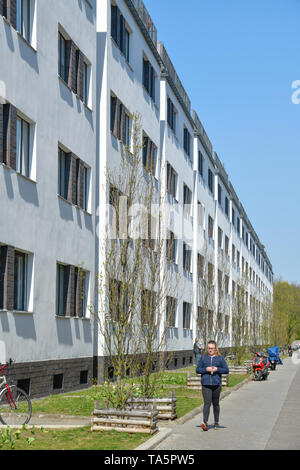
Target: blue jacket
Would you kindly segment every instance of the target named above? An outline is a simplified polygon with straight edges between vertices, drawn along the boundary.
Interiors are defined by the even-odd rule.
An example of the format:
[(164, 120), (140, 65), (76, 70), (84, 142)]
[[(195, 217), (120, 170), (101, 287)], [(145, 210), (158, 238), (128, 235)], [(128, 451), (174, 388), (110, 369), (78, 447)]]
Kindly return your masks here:
[[(196, 369), (196, 373), (201, 375), (201, 382), (203, 386), (212, 385), (221, 385), (222, 383), (221, 374), (229, 374), (228, 366), (223, 356), (216, 356), (212, 357), (208, 355), (203, 355), (199, 361)], [(212, 374), (205, 369), (212, 366), (217, 367), (217, 372)]]

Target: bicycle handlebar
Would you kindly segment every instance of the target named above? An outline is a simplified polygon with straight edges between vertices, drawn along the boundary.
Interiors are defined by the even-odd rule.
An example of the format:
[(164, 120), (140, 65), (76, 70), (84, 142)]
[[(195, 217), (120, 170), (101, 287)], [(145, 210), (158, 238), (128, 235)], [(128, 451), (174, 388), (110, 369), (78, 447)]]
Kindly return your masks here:
[(3, 374), (3, 369), (8, 366), (9, 366), (14, 362), (12, 358), (10, 358), (9, 361), (4, 364), (0, 364), (1, 370), (2, 368), (2, 372)]

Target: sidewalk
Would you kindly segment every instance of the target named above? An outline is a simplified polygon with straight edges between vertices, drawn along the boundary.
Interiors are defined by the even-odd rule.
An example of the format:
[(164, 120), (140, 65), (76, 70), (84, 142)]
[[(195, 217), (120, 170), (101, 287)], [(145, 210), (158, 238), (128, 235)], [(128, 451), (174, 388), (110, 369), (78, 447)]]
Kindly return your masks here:
[[(230, 395), (220, 402), (221, 410), (220, 421), (221, 429), (216, 430), (212, 428), (204, 433), (200, 427), (202, 420), (202, 413), (182, 425), (173, 425), (171, 434), (154, 449), (157, 450), (233, 450), (248, 449), (253, 450), (274, 449), (300, 449), (300, 366), (292, 364), (292, 358), (286, 358), (282, 366), (278, 365), (275, 371), (271, 371), (267, 381), (257, 382), (252, 381), (247, 383), (240, 389), (231, 393)], [(209, 424), (213, 424), (213, 414), (211, 409)]]

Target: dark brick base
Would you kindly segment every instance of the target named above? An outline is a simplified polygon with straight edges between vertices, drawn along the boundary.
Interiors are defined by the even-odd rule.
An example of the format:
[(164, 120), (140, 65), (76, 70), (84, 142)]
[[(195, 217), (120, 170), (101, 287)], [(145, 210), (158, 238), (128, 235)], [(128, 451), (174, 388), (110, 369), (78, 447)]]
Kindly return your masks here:
[[(92, 358), (81, 358), (22, 363), (14, 363), (5, 370), (7, 380), (9, 384), (19, 384), (22, 388), (29, 387), (29, 393), (32, 398), (36, 398), (88, 388), (95, 383), (102, 384), (107, 377), (107, 373), (110, 366), (109, 359), (105, 357), (96, 357)], [(166, 365), (166, 370), (172, 370), (181, 369), (195, 364), (194, 355), (192, 350), (184, 350), (169, 352), (164, 354), (164, 362)], [(226, 351), (219, 351), (222, 355), (231, 348), (226, 348)], [(158, 358), (157, 364), (160, 363)]]
[[(175, 351), (164, 353), (163, 360), (166, 370), (172, 370), (184, 368), (194, 364), (194, 356), (192, 350), (185, 350), (181, 351)], [(94, 358), (94, 365), (95, 377), (99, 384), (103, 383), (107, 378), (109, 374), (108, 370), (110, 366), (109, 358), (105, 357)], [(143, 361), (143, 357), (141, 354), (140, 360), (141, 364)], [(157, 366), (160, 360), (157, 356)]]
[[(73, 359), (57, 360), (36, 362), (20, 363), (13, 364), (5, 369), (5, 375), (9, 384), (17, 384), (20, 380), (24, 385), (30, 378), (29, 387), (30, 397), (35, 398), (87, 388), (91, 386), (93, 382), (93, 358), (77, 358)], [(55, 384), (61, 382), (60, 380), (54, 380), (54, 376), (58, 376), (59, 374), (63, 374), (62, 380), (62, 387), (58, 389), (53, 388)], [(87, 383), (80, 383), (80, 379), (86, 379), (87, 376)], [(87, 370), (87, 374), (82, 372)]]

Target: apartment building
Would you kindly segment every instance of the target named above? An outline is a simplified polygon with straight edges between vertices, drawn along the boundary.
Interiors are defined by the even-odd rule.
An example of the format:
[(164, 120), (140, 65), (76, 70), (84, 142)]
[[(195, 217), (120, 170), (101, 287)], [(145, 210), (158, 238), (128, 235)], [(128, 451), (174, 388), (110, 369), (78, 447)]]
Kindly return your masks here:
[[(208, 331), (215, 331), (210, 325), (218, 323), (218, 340), (221, 347), (227, 348), (233, 345), (232, 324), (236, 293), (242, 277), (244, 282), (250, 329), (254, 311), (261, 315), (265, 298), (272, 298), (273, 273), (270, 261), (195, 110), (163, 43), (158, 41), (158, 34), (151, 17), (141, 0), (58, 0), (55, 10), (47, 0), (0, 0), (0, 57), (2, 65), (0, 75), (0, 218), (0, 339), (5, 345), (6, 358), (11, 357), (17, 361), (12, 370), (13, 378), (34, 397), (88, 386), (94, 377), (102, 381), (105, 364), (103, 337), (91, 310), (100, 310), (103, 300), (97, 288), (97, 280), (106, 259), (101, 247), (107, 236), (107, 206), (111, 201), (111, 187), (107, 174), (120, 172), (121, 152), (133, 148), (132, 133), (135, 117), (139, 115), (141, 139), (144, 144), (141, 161), (146, 174), (149, 170), (156, 184), (155, 199), (163, 202), (166, 216), (165, 237), (172, 242), (172, 250), (166, 250), (166, 262), (171, 280), (167, 301), (161, 308), (162, 319), (172, 316), (167, 338), (167, 350), (174, 352), (169, 368), (178, 368), (193, 362), (192, 346), (195, 335), (201, 336), (201, 326), (206, 311), (209, 319)], [(203, 289), (205, 277), (212, 287), (207, 294)]]
[(55, 7), (47, 0), (10, 1), (1, 1), (0, 36), (1, 46), (0, 51), (1, 69), (1, 98), (0, 111), (1, 135), (0, 191), (1, 197), (0, 224), (1, 289), (0, 338), (5, 344), (7, 357), (17, 361), (12, 371), (15, 380), (34, 396), (86, 386), (93, 374), (93, 328), (88, 305), (93, 302), (95, 270), (95, 236), (96, 90), (95, 86), (96, 66), (96, 49), (90, 46), (96, 43), (96, 18), (95, 1), (59, 0)]
[[(153, 178), (158, 182), (160, 175), (160, 81), (161, 59), (156, 48), (157, 36), (156, 30), (148, 13), (144, 7), (142, 11), (138, 7), (141, 2), (100, 0), (97, 4), (97, 30), (98, 58), (101, 54), (102, 61), (98, 69), (99, 115), (98, 129), (99, 137), (98, 143), (99, 157), (99, 220), (106, 221), (106, 212), (112, 193), (126, 196), (126, 188), (120, 186), (120, 176), (121, 153), (126, 150), (133, 152), (133, 134), (135, 126), (139, 120), (141, 144), (145, 144), (145, 150), (141, 163), (145, 167), (150, 165)], [(102, 278), (107, 275), (105, 264), (107, 253), (102, 248), (107, 236), (107, 226), (99, 223), (98, 236), (98, 268)], [(103, 376), (104, 364), (104, 351), (103, 336), (98, 333), (97, 348), (97, 375), (100, 381)], [(101, 317), (101, 307), (103, 303), (100, 298), (98, 311)], [(112, 181), (112, 174), (117, 177)]]
[(162, 186), (162, 199), (166, 207), (166, 238), (174, 243), (172, 255), (168, 260), (172, 281), (170, 285), (169, 300), (174, 310), (169, 328), (167, 344), (168, 350), (173, 352), (172, 365), (178, 367), (190, 363), (191, 359), (190, 351), (193, 340), (192, 316), (193, 306), (193, 216), (194, 178), (193, 171), (194, 157), (193, 120), (191, 116), (191, 102), (177, 74), (163, 43), (159, 42), (157, 46), (163, 63), (161, 75), (161, 112), (160, 116), (161, 124), (161, 154), (162, 170), (161, 174)]

